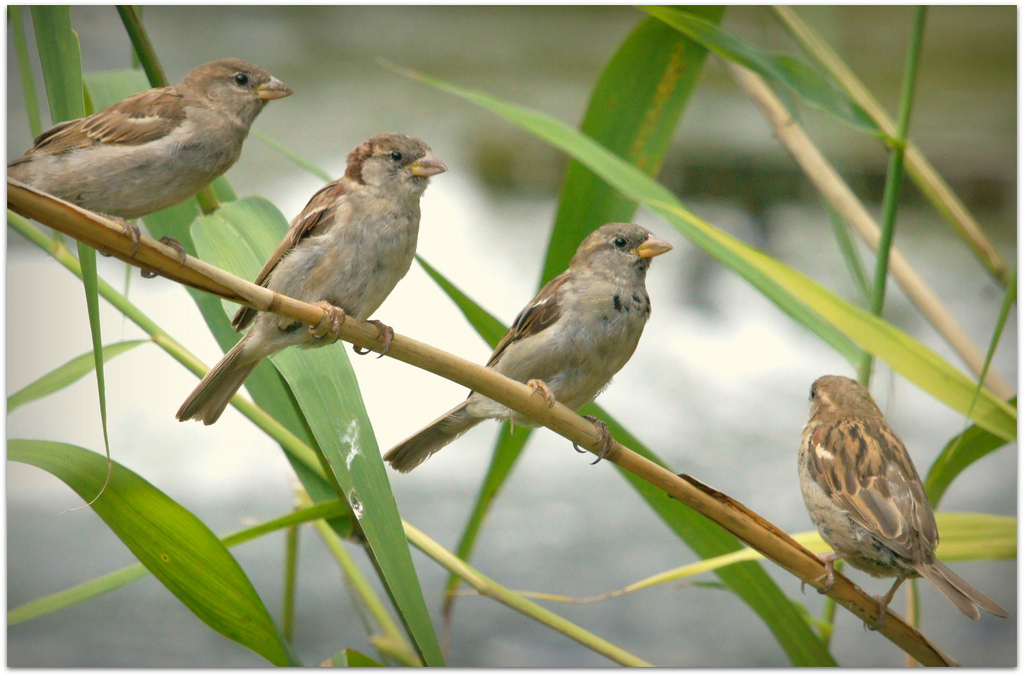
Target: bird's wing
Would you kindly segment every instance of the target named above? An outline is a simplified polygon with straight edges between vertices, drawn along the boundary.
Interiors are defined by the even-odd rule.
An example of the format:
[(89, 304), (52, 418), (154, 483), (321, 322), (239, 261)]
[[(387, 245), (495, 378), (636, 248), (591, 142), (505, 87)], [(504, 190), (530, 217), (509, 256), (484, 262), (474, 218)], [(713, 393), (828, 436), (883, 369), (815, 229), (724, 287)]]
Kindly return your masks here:
[(811, 433), (809, 458), (811, 474), (823, 491), (857, 523), (873, 534), (878, 540), (901, 556), (918, 561), (930, 559), (938, 542), (937, 526), (921, 480), (902, 441), (884, 420), (852, 418), (819, 427)]
[(52, 127), (38, 136), (29, 152), (55, 155), (100, 144), (107, 145), (138, 145), (167, 136), (184, 121), (186, 113), (182, 95), (171, 87), (145, 91), (130, 97), (92, 116), (64, 122)]
[[(305, 238), (320, 235), (338, 218), (346, 203), (345, 196), (352, 190), (349, 180), (343, 178), (326, 185), (313, 195), (303, 210), (293, 221), (285, 237), (270, 256), (262, 269), (254, 281), (258, 286), (266, 286), (273, 271), (288, 252), (295, 248)], [(235, 330), (242, 330), (252, 322), (258, 311), (244, 306), (238, 312), (231, 323)]]
[(511, 343), (540, 333), (555, 323), (561, 315), (560, 292), (569, 278), (567, 272), (554, 278), (540, 290), (533, 300), (520, 312), (507, 332), (499, 342), (487, 363), (489, 367), (494, 366)]

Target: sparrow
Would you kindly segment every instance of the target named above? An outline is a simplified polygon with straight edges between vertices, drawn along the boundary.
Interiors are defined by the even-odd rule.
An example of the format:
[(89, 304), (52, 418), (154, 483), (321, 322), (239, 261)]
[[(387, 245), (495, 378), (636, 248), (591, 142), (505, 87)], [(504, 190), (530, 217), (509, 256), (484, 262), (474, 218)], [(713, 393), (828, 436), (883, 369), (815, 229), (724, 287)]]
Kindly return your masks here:
[[(486, 366), (512, 379), (528, 384), (535, 393), (541, 393), (552, 407), (557, 400), (574, 410), (594, 399), (633, 355), (652, 309), (644, 281), (652, 258), (671, 250), (672, 246), (637, 224), (611, 223), (598, 228), (582, 241), (567, 270), (550, 281), (519, 314), (488, 360)], [(471, 392), (466, 400), (390, 450), (383, 458), (395, 469), (405, 474), (486, 418), (507, 419), (532, 427), (536, 423), (476, 392)], [(588, 415), (599, 429), (604, 456), (612, 444), (606, 424)]]
[[(200, 420), (207, 425), (215, 423), (237, 390), (261, 360), (291, 346), (309, 348), (333, 342), (346, 316), (365, 320), (379, 307), (410, 268), (416, 249), (420, 217), (420, 199), (431, 177), (448, 170), (423, 141), (401, 134), (385, 134), (373, 137), (349, 153), (345, 175), (315, 193), (300, 214), (291, 223), (288, 232), (254, 282), (275, 292), (321, 306), (327, 312), (320, 324), (303, 332), (300, 322), (281, 316), (244, 307), (235, 314), (232, 325), (238, 331), (249, 328), (245, 336), (211, 369), (177, 411), (177, 420)], [(394, 333), (391, 328), (373, 319), (380, 330), (386, 352)]]
[(844, 559), (856, 568), (878, 577), (897, 577), (889, 592), (878, 599), (881, 610), (873, 629), (881, 627), (888, 605), (904, 579), (924, 576), (968, 618), (979, 619), (978, 606), (999, 617), (1007, 617), (1007, 612), (967, 583), (935, 558), (939, 537), (936, 521), (922, 482), (903, 443), (885, 419), (866, 387), (854, 380), (840, 376), (823, 376), (812, 383), (810, 417), (805, 427), (799, 452), (799, 476), (803, 499), (817, 530), (835, 552), (819, 556), (826, 566), (826, 589), (821, 593), (827, 593), (834, 583), (834, 561)]
[(290, 96), (293, 91), (262, 68), (235, 58), (213, 61), (195, 68), (177, 85), (143, 91), (91, 116), (59, 123), (36, 137), (30, 150), (8, 164), (8, 177), (87, 209), (119, 219), (138, 248), (138, 229), (123, 220), (140, 217), (182, 202), (210, 184), (237, 161), (251, 126), (268, 101)]

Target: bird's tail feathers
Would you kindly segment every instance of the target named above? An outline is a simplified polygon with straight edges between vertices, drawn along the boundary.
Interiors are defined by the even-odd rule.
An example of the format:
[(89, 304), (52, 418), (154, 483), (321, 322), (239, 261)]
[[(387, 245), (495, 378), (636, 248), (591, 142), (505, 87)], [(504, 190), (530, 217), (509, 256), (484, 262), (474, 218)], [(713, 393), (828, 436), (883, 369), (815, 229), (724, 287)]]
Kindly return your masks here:
[(980, 615), (977, 606), (992, 614), (1001, 617), (1008, 617), (1008, 612), (988, 598), (936, 559), (935, 561), (917, 567), (918, 572), (927, 579), (955, 605), (963, 614), (971, 619), (978, 619)]
[(467, 402), (463, 402), (418, 432), (398, 444), (384, 455), (384, 460), (390, 463), (393, 468), (403, 473), (407, 473), (426, 460), (432, 455), (462, 435), (482, 420), (468, 414), (466, 410)]
[(176, 415), (178, 421), (195, 420), (201, 421), (206, 425), (211, 425), (217, 421), (234, 395), (259, 363), (259, 359), (245, 353), (244, 346), (247, 341), (243, 338), (210, 370), (181, 406)]

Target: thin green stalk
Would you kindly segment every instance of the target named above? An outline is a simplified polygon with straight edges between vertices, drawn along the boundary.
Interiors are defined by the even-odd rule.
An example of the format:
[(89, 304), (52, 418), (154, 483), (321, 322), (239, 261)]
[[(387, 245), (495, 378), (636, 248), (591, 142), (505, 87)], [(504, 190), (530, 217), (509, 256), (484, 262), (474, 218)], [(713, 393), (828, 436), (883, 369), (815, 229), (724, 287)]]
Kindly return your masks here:
[(24, 94), (29, 125), (32, 136), (36, 138), (42, 131), (42, 125), (38, 98), (31, 66), (22, 16), (21, 8), (11, 4), (8, 8), (8, 14), (13, 33), (15, 47), (18, 59), (19, 72)]
[[(918, 579), (910, 579), (906, 587), (907, 600), (906, 621), (912, 626), (916, 628), (920, 627), (921, 618), (920, 613), (920, 600), (918, 583)], [(905, 666), (910, 667), (917, 666), (917, 662), (910, 654), (905, 654)]]
[(294, 624), (299, 542), (299, 527), (291, 526), (286, 531), (285, 575), (283, 596), (282, 623), (282, 632), (287, 642), (292, 643), (294, 636)]
[[(152, 87), (166, 87), (169, 83), (168, 79), (142, 23), (141, 18), (134, 6), (118, 5), (117, 10), (132, 43), (135, 54), (142, 66)], [(208, 186), (195, 195), (203, 215), (212, 213), (221, 205), (212, 187)]]
[(826, 203), (825, 207), (833, 227), (834, 234), (847, 267), (853, 280), (865, 303), (871, 296), (871, 292), (863, 265), (846, 223), (838, 213)]
[(984, 381), (1007, 320), (1011, 307), (1015, 304), (1017, 297), (1017, 272), (1015, 268), (1010, 279), (994, 332), (987, 351), (983, 367), (979, 377), (979, 383), (974, 395), (969, 411), (972, 411), (977, 402)]
[(250, 135), (254, 138), (260, 141), (286, 158), (301, 168), (327, 182), (334, 180), (331, 175), (321, 168), (298, 154), (269, 135), (257, 129), (252, 129)]
[(143, 68), (151, 85), (155, 87), (165, 87), (169, 84), (165, 73), (161, 65), (151, 42), (144, 28), (140, 17), (135, 7), (126, 5), (118, 5), (117, 10), (132, 43), (135, 54)]
[[(895, 221), (903, 172), (904, 156), (916, 81), (926, 13), (926, 7), (921, 6), (916, 9), (902, 87), (899, 120), (890, 157), (883, 200), (883, 216), (881, 236), (878, 248), (870, 310), (874, 315), (881, 317), (884, 304), (885, 288), (888, 275), (888, 260), (895, 227)], [(863, 360), (859, 372), (859, 381), (865, 385), (869, 384), (873, 359), (868, 353)]]
[[(343, 575), (366, 609), (373, 617), (382, 632), (389, 646), (389, 653), (408, 666), (422, 666), (421, 662), (401, 631), (356, 565), (345, 548), (341, 539), (323, 519), (314, 523), (315, 527), (342, 570)], [(401, 646), (401, 649), (395, 650), (395, 646)]]
[(448, 570), (462, 578), (477, 591), (549, 627), (587, 647), (624, 666), (654, 666), (649, 663), (608, 642), (516, 593), (511, 591), (486, 577), (446, 550), (419, 530), (404, 521), (407, 537), (412, 544)]

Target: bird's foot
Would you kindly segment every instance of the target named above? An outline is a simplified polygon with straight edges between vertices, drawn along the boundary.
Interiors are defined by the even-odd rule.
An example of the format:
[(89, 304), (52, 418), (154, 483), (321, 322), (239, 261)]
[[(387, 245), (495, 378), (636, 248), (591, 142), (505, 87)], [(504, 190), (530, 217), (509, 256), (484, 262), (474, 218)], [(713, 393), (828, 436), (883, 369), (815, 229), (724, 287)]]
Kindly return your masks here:
[[(183, 246), (175, 239), (169, 236), (163, 236), (159, 241), (176, 250), (180, 255), (180, 263), (183, 268), (186, 263), (186, 252)], [(141, 276), (144, 278), (152, 278), (158, 276), (158, 273), (154, 270), (147, 268), (141, 268)]]
[(134, 259), (140, 248), (140, 231), (138, 226), (121, 217), (110, 217), (115, 221), (119, 223), (122, 227), (121, 234), (126, 235), (130, 240), (132, 244), (132, 252), (128, 259)]
[(542, 397), (548, 402), (548, 408), (552, 408), (555, 403), (555, 397), (550, 387), (543, 380), (537, 379), (529, 379), (526, 383), (531, 389), (533, 394), (540, 393)]
[[(613, 444), (613, 439), (606, 423), (598, 418), (586, 414), (584, 417), (597, 427), (599, 435), (599, 442), (601, 449), (596, 460), (591, 464), (593, 465), (603, 459), (611, 449)], [(588, 452), (584, 449), (580, 449), (576, 443), (573, 443), (573, 448), (579, 453), (583, 453)]]
[(340, 329), (346, 318), (344, 310), (326, 301), (317, 301), (314, 305), (322, 309), (325, 313), (319, 322), (315, 326), (311, 325), (309, 328), (309, 332), (312, 337), (318, 340), (330, 339), (327, 344), (337, 341), (340, 336)]
[[(824, 588), (818, 590), (819, 594), (827, 594), (831, 592), (834, 586), (835, 580), (835, 575), (834, 562), (842, 557), (835, 552), (817, 555), (817, 558), (825, 565), (825, 573), (813, 581), (818, 582), (824, 579), (825, 583)], [(800, 589), (803, 593), (804, 584), (803, 582)]]
[[(384, 356), (388, 351), (394, 336), (393, 328), (385, 324), (379, 320), (368, 320), (368, 323), (375, 325), (378, 329), (377, 339), (382, 339), (383, 347), (378, 359)], [(364, 355), (372, 351), (368, 349), (363, 349), (353, 344), (352, 348), (355, 353), (359, 355)]]
[(168, 236), (164, 236), (159, 239), (159, 241), (177, 251), (180, 255), (180, 263), (183, 268), (185, 266), (187, 257), (186, 251), (182, 245), (175, 238)]
[(876, 631), (882, 627), (887, 614), (887, 609), (893, 597), (905, 578), (898, 577), (888, 592), (884, 595), (879, 597), (875, 597), (880, 607), (878, 615), (874, 623), (868, 626), (869, 630)]

